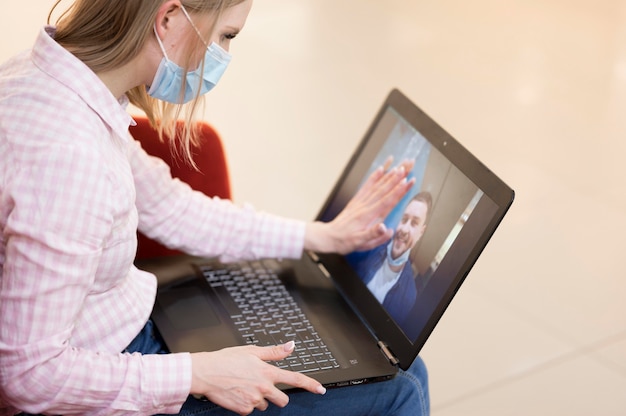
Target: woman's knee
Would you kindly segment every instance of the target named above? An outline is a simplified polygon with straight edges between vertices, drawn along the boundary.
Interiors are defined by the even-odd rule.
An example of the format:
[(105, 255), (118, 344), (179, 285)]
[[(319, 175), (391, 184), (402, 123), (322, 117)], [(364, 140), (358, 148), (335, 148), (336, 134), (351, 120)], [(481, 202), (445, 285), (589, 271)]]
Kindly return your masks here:
[(419, 409), (420, 412), (414, 414), (425, 415), (430, 414), (430, 404), (428, 380), (428, 373), (425, 364), (421, 358), (417, 357), (411, 366), (405, 371), (401, 371), (396, 378), (402, 380), (400, 389), (402, 390), (403, 400), (410, 402), (415, 410)]

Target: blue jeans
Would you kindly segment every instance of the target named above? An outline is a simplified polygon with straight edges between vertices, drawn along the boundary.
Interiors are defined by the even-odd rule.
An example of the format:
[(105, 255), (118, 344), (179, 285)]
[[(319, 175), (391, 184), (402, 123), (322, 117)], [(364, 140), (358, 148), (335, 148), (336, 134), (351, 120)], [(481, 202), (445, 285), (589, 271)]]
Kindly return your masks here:
[[(297, 392), (289, 393), (290, 399), (289, 403), (284, 409), (271, 404), (265, 412), (255, 411), (252, 415), (260, 416), (267, 415), (271, 416), (278, 415), (282, 416), (335, 414), (361, 416), (372, 415), (425, 416), (430, 414), (430, 407), (427, 376), (427, 371), (422, 359), (418, 357), (407, 371), (400, 371), (394, 379), (388, 381), (341, 388), (331, 388), (322, 396), (306, 392)], [(167, 349), (155, 330), (150, 320), (139, 335), (131, 343), (125, 351), (149, 354), (168, 353)], [(207, 401), (199, 400), (190, 395), (178, 415), (232, 416), (236, 414)]]

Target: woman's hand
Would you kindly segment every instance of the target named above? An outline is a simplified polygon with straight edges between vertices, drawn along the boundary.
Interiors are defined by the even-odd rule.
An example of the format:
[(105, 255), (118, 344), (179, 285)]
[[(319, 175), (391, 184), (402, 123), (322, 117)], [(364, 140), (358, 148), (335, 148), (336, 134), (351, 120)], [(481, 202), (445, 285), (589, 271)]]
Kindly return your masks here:
[(284, 384), (303, 389), (318, 394), (324, 394), (326, 390), (319, 382), (302, 374), (281, 369), (265, 361), (277, 361), (286, 358), (294, 349), (294, 342), (289, 342), (282, 345), (267, 347), (247, 346), (228, 348), (213, 352), (191, 353), (193, 374), (192, 381), (191, 394), (204, 396), (217, 405), (233, 411), (241, 415), (247, 415), (256, 409), (262, 411), (266, 410), (270, 402), (280, 407), (286, 406), (289, 400), (288, 396), (274, 385), (279, 384)]
[(393, 231), (386, 228), (383, 222), (390, 212), (413, 185), (414, 179), (407, 181), (406, 177), (413, 167), (413, 161), (406, 161), (389, 171), (393, 159), (389, 157), (383, 166), (374, 171), (338, 216), (329, 223), (315, 222), (307, 224), (305, 239), (305, 249), (320, 252), (333, 252), (341, 254), (346, 254), (356, 251), (363, 251), (371, 249), (385, 242), (391, 238)]

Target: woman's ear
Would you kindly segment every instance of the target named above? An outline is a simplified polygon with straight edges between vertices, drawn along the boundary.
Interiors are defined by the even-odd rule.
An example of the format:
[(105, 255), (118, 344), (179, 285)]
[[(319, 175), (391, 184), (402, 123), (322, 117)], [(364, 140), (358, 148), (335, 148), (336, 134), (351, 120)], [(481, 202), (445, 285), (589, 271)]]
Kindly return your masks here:
[(158, 35), (161, 40), (165, 37), (166, 32), (172, 28), (172, 19), (179, 16), (181, 13), (181, 4), (180, 0), (168, 0), (162, 4), (159, 8), (156, 16), (155, 27)]

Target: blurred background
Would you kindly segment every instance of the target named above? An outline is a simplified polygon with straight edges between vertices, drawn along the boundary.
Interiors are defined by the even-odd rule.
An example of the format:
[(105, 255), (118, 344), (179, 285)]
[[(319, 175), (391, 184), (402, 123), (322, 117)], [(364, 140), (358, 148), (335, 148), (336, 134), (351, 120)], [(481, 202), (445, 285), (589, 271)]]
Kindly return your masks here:
[[(626, 272), (623, 268), (626, 227), (626, 48), (626, 0), (473, 0), (413, 0), (256, 0), (244, 31), (232, 44), (233, 62), (217, 88), (207, 96), (205, 119), (218, 128), (226, 145), (236, 203), (250, 202), (259, 209), (302, 219), (313, 219), (388, 92), (397, 86), (517, 192), (515, 203), (421, 353), (430, 371), (432, 415), (626, 415)], [(30, 0), (26, 2), (4, 2), (0, 22), (0, 61), (31, 45), (54, 0)]]

